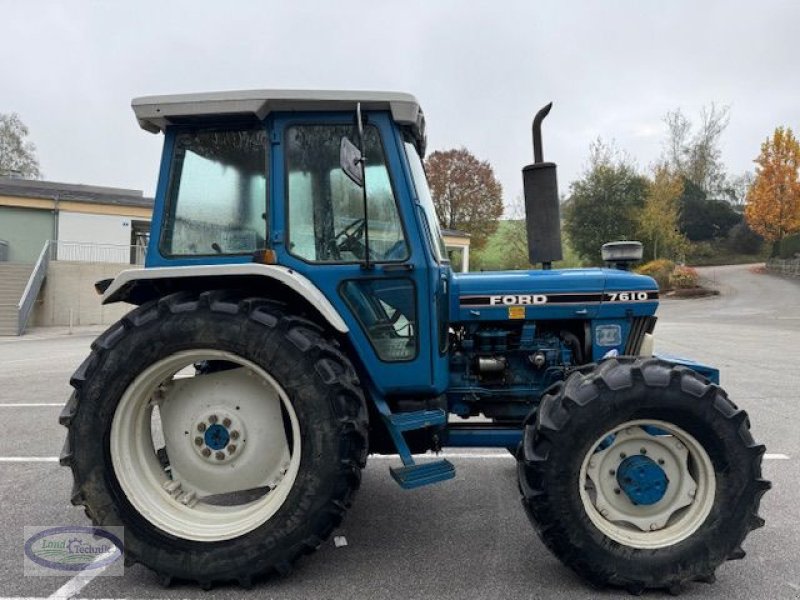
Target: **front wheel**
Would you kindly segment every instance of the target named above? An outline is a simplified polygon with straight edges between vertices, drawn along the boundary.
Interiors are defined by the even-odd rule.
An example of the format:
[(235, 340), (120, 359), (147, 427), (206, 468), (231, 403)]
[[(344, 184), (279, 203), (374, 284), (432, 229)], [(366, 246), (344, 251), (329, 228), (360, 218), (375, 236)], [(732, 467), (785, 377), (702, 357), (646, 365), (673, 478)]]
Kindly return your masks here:
[(757, 511), (761, 497), (770, 485), (761, 478), (761, 459), (765, 448), (754, 443), (747, 418), (718, 387), (691, 370), (655, 359), (619, 358), (577, 371), (543, 398), (538, 410), (527, 420), (518, 465), (523, 504), (541, 539), (561, 561), (597, 586), (619, 585), (637, 594), (647, 588), (679, 589), (689, 581), (713, 581), (715, 569), (726, 560), (744, 557), (741, 545), (748, 532), (764, 524)]
[(69, 430), (61, 462), (72, 468), (74, 483), (72, 502), (83, 505), (95, 525), (124, 525), (126, 562), (141, 562), (157, 572), (165, 583), (174, 577), (196, 581), (205, 587), (215, 582), (234, 580), (248, 586), (254, 577), (274, 571), (287, 572), (295, 558), (316, 548), (339, 524), (357, 488), (366, 457), (366, 407), (352, 365), (317, 325), (290, 313), (280, 305), (261, 299), (245, 299), (233, 292), (177, 293), (136, 309), (95, 341), (92, 353), (71, 379), (75, 390), (60, 419)]

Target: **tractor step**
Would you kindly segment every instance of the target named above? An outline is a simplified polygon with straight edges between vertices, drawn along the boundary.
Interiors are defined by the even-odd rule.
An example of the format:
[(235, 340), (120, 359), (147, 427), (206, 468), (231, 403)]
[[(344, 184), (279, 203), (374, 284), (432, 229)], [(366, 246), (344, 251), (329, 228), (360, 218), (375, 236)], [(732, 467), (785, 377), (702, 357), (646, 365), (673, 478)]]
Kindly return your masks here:
[(388, 419), (395, 428), (401, 432), (420, 429), (431, 426), (445, 425), (447, 422), (447, 415), (444, 410), (438, 409), (422, 410), (409, 412), (389, 414)]
[(400, 486), (405, 489), (411, 489), (438, 482), (454, 478), (455, 474), (455, 466), (447, 460), (443, 459), (435, 461), (395, 468), (390, 468), (391, 475)]

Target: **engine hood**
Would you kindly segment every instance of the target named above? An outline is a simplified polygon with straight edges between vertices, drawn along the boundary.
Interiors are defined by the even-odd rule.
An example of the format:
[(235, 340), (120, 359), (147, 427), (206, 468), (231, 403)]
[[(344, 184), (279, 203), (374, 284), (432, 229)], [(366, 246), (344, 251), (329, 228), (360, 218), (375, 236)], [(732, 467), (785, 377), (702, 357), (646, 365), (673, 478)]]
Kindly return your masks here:
[(657, 308), (658, 290), (656, 282), (649, 277), (615, 269), (589, 268), (585, 269), (510, 271), (453, 274), (451, 307), (460, 320), (502, 320), (510, 318), (546, 319), (638, 316), (653, 314)]

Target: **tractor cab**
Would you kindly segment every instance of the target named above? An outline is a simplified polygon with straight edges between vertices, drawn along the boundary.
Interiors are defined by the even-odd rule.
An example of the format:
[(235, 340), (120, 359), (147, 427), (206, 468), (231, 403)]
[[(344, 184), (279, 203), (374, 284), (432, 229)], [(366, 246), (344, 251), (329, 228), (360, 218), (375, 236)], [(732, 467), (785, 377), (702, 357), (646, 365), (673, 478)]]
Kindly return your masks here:
[(301, 286), (293, 292), (271, 282), (290, 300), (318, 314), (322, 297), (322, 314), (337, 313), (374, 386), (383, 394), (434, 394), (443, 392), (447, 384), (446, 358), (449, 266), (423, 168), (426, 121), (415, 97), (397, 93), (256, 91), (247, 92), (139, 98), (132, 105), (142, 128), (166, 134), (146, 267), (155, 269), (198, 266), (251, 265), (254, 271), (267, 266), (306, 280), (320, 292), (311, 297)]

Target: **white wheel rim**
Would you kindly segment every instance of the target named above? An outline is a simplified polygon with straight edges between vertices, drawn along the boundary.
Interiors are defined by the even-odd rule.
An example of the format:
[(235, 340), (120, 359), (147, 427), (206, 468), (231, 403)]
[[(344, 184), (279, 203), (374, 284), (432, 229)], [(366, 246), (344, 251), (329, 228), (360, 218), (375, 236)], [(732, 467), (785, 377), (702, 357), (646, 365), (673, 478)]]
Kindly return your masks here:
[[(299, 469), (301, 444), (299, 420), (283, 388), (262, 368), (234, 354), (210, 349), (197, 349), (174, 354), (150, 366), (139, 375), (124, 392), (113, 417), (110, 440), (111, 459), (117, 479), (127, 498), (140, 514), (159, 529), (181, 538), (206, 542), (226, 540), (241, 536), (268, 521), (282, 506), (293, 486)], [(212, 418), (227, 422), (228, 440), (226, 445), (206, 456), (196, 439), (207, 439), (199, 430), (200, 424)], [(159, 406), (166, 448), (175, 479), (165, 472), (154, 449), (151, 419), (155, 406)], [(182, 380), (179, 372), (198, 361), (219, 360), (235, 363), (239, 368)], [(261, 497), (233, 505), (219, 505), (209, 496), (226, 492), (235, 493), (257, 487)], [(287, 441), (283, 420), (276, 415), (287, 415), (292, 434), (292, 444)], [(219, 446), (217, 438), (209, 438)]]
[[(675, 425), (661, 420), (636, 420), (624, 423), (605, 433), (592, 446), (583, 460), (578, 481), (580, 497), (587, 516), (602, 533), (616, 542), (635, 548), (654, 549), (673, 545), (691, 536), (706, 520), (713, 505), (716, 488), (715, 472), (708, 453), (694, 437)], [(621, 488), (615, 475), (623, 460), (636, 454), (643, 454), (657, 461), (669, 479), (666, 491), (660, 500), (651, 505), (635, 505)], [(653, 435), (641, 427), (649, 425), (662, 431), (664, 435)], [(609, 446), (601, 447), (606, 440), (612, 440)]]

